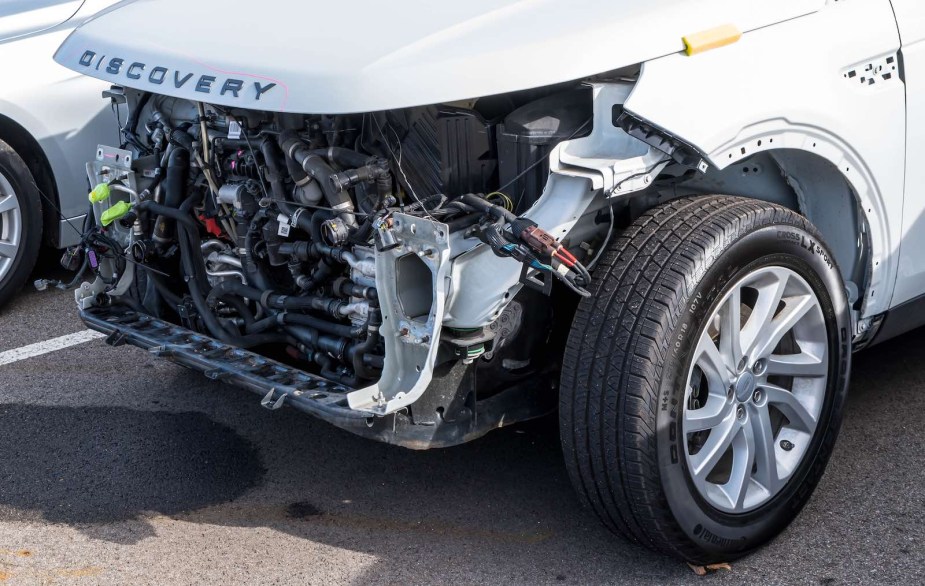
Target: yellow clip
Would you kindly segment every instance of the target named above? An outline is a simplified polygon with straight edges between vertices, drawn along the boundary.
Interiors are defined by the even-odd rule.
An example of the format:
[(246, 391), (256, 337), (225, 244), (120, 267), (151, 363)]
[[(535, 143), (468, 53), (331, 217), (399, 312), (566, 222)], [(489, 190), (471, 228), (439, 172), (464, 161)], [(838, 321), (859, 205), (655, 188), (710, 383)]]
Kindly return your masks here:
[(99, 203), (109, 198), (111, 194), (111, 190), (109, 185), (105, 183), (99, 183), (89, 194), (89, 201), (92, 203)]
[(699, 32), (683, 37), (686, 54), (690, 56), (735, 43), (741, 39), (742, 35), (741, 31), (734, 25), (727, 24)]
[(128, 214), (131, 209), (131, 204), (125, 201), (119, 201), (103, 212), (100, 217), (100, 223), (104, 226), (109, 226), (112, 222), (121, 218)]

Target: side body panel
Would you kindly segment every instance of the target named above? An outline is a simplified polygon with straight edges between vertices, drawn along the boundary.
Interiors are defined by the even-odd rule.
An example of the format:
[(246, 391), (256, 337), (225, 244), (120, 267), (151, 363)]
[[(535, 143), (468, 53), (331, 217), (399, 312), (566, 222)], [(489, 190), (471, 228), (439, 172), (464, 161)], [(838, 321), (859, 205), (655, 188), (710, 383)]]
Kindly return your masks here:
[[(860, 318), (876, 315), (889, 309), (898, 268), (903, 214), (905, 127), (905, 88), (897, 70), (899, 38), (890, 0), (867, 0), (863, 2), (831, 2), (818, 13), (748, 33), (738, 43), (691, 57), (679, 53), (646, 63), (626, 109), (690, 143), (703, 152), (714, 167), (723, 169), (757, 152), (789, 148), (816, 154), (837, 167), (854, 191), (869, 227), (870, 277)], [(867, 72), (883, 68), (873, 76)]]
[(84, 3), (84, 0), (4, 0), (0, 5), (0, 41), (7, 41), (53, 28), (74, 16)]
[[(68, 218), (79, 217), (87, 211), (85, 163), (100, 143), (118, 143), (118, 130), (115, 117), (101, 93), (109, 84), (77, 74), (55, 63), (53, 59), (54, 52), (67, 36), (75, 23), (89, 15), (86, 10), (91, 7), (101, 8), (100, 2), (88, 2), (73, 20), (48, 30), (0, 43), (0, 60), (3, 64), (4, 78), (13, 82), (0, 84), (0, 113), (22, 127), (39, 143), (54, 173), (62, 214)], [(60, 226), (59, 242), (64, 246), (79, 240), (79, 222), (75, 231), (66, 225)], [(15, 15), (4, 19), (17, 19)]]
[(902, 240), (897, 281), (893, 299), (894, 307), (925, 293), (925, 3), (920, 0), (892, 0), (902, 43), (901, 56), (907, 96), (907, 120), (906, 181)]

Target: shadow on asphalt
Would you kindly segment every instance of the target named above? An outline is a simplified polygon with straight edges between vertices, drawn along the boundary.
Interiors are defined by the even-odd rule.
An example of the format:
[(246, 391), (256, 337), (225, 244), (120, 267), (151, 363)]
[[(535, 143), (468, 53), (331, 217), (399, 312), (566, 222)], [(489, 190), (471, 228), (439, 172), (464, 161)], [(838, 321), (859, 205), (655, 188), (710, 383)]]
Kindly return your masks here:
[[(139, 411), (125, 408), (67, 407), (7, 404), (0, 406), (0, 460), (3, 464), (0, 482), (0, 520), (26, 520), (37, 517), (53, 523), (63, 523), (81, 528), (94, 535), (93, 525), (124, 521), (136, 518), (141, 512), (172, 515), (233, 500), (260, 482), (264, 472), (256, 448), (229, 428), (213, 421), (203, 413), (184, 412), (176, 413)], [(134, 532), (127, 539), (133, 543), (149, 535)]]

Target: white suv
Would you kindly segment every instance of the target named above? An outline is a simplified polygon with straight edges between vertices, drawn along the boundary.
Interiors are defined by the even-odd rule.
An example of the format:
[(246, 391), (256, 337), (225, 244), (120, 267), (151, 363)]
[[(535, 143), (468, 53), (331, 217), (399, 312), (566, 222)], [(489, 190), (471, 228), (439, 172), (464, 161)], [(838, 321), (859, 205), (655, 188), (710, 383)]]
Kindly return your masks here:
[(558, 410), (565, 461), (580, 498), (610, 527), (647, 546), (697, 562), (723, 561), (747, 553), (779, 533), (808, 501), (829, 460), (842, 418), (852, 351), (925, 323), (925, 3), (920, 0), (663, 0), (310, 2), (210, 0), (126, 3), (77, 29), (56, 55), (62, 65), (118, 85), (112, 98), (131, 112), (122, 144), (98, 147), (89, 166), (94, 210), (83, 244), (95, 275), (75, 293), (83, 319), (113, 344), (132, 343), (222, 382), (259, 392), (265, 407), (293, 406), (359, 435), (416, 449), (458, 445), (498, 427)]

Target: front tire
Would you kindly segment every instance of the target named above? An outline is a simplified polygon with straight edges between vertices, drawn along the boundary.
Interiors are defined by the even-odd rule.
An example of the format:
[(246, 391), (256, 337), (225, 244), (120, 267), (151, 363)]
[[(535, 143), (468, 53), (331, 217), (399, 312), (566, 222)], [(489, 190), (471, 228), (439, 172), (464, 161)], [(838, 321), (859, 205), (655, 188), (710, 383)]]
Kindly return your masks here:
[(42, 232), (42, 213), (39, 193), (29, 169), (23, 160), (7, 143), (0, 141), (0, 308), (22, 287), (37, 262)]
[(802, 217), (777, 205), (734, 197), (708, 196), (675, 200), (646, 212), (616, 241), (597, 268), (592, 297), (581, 301), (569, 338), (564, 361), (560, 399), (560, 427), (567, 468), (581, 499), (612, 529), (648, 547), (697, 563), (728, 562), (767, 542), (786, 527), (806, 503), (826, 467), (841, 421), (850, 365), (849, 314), (841, 278), (831, 254), (812, 225)]

